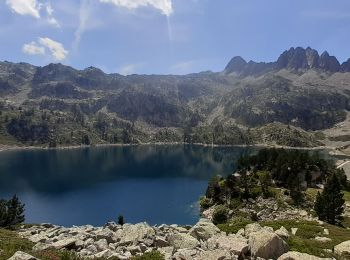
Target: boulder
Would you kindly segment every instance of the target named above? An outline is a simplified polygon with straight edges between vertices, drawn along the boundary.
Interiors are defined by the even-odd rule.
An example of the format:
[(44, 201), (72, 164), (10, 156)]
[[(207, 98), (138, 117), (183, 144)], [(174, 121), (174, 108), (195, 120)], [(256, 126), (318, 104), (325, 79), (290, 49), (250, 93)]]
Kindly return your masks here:
[(291, 228), (291, 232), (293, 235), (297, 235), (296, 234), (298, 230), (298, 228)]
[(234, 259), (227, 250), (217, 249), (215, 250), (209, 251), (205, 251), (200, 253), (198, 258), (196, 259), (201, 260), (230, 260)]
[(259, 257), (267, 259), (275, 259), (287, 252), (288, 252), (289, 248), (286, 242), (276, 234), (272, 232), (265, 230), (260, 231), (251, 233), (249, 237), (249, 247), (252, 257)]
[(171, 260), (173, 254), (175, 249), (173, 248), (175, 247), (170, 246), (166, 247), (158, 248), (157, 250), (164, 256), (165, 260)]
[(276, 230), (275, 233), (280, 237), (285, 240), (287, 240), (289, 237), (289, 233), (287, 229), (285, 227), (281, 226), (280, 229)]
[(38, 259), (26, 253), (21, 251), (17, 251), (13, 256), (8, 259), (9, 260), (38, 260)]
[(160, 237), (157, 236), (154, 241), (155, 246), (158, 247), (167, 247), (169, 246), (169, 242), (164, 238)]
[(65, 248), (67, 249), (71, 249), (75, 247), (75, 242), (78, 241), (74, 238), (69, 238), (67, 239), (63, 239), (56, 242), (52, 244), (52, 248), (53, 247), (56, 249), (61, 249)]
[(324, 243), (331, 242), (332, 240), (332, 239), (325, 237), (321, 237), (317, 236), (316, 238), (315, 236), (315, 240), (319, 242)]
[(102, 229), (95, 232), (95, 234), (98, 240), (99, 239), (106, 239), (108, 243), (112, 243), (117, 241), (116, 236), (115, 238), (115, 233), (111, 231), (112, 230), (105, 228), (107, 229)]
[(130, 244), (135, 243), (139, 241), (141, 241), (147, 238), (151, 238), (153, 239), (155, 235), (155, 232), (153, 228), (146, 223), (140, 223), (135, 225), (127, 224), (123, 225), (123, 229), (119, 229), (116, 233), (116, 237), (120, 238), (120, 243), (123, 244)]
[(172, 260), (191, 260), (196, 259), (196, 257), (197, 251), (193, 249), (180, 249), (173, 255)]
[(350, 257), (350, 240), (348, 241), (346, 241), (339, 244), (334, 247), (334, 253), (338, 255), (338, 256), (345, 257), (343, 256), (348, 257)]
[(192, 236), (188, 234), (180, 233), (173, 233), (168, 236), (168, 243), (176, 249), (191, 249), (195, 248), (200, 245), (199, 241)]
[(209, 250), (213, 250), (218, 249), (225, 250), (233, 254), (238, 255), (244, 257), (248, 251), (248, 240), (245, 238), (241, 236), (233, 235), (216, 235), (212, 237), (207, 241), (207, 246)]
[(52, 246), (51, 244), (39, 242), (40, 243), (35, 244), (32, 249), (34, 251), (42, 251), (47, 249), (51, 247)]
[(99, 239), (99, 240), (94, 243), (94, 244), (99, 252), (102, 251), (103, 251), (109, 248), (108, 245), (108, 243), (106, 239)]
[(198, 223), (192, 227), (189, 231), (189, 234), (199, 240), (207, 240), (214, 235), (218, 233), (220, 233), (220, 229), (217, 227), (210, 221), (206, 219), (200, 219)]
[(331, 260), (331, 258), (321, 258), (311, 255), (304, 253), (294, 252), (293, 250), (282, 255), (277, 259), (280, 260)]
[(262, 227), (257, 223), (254, 223), (246, 225), (245, 230), (245, 236), (248, 238), (249, 237), (251, 233), (259, 231), (263, 229), (263, 227)]
[(107, 249), (105, 250), (104, 250), (94, 255), (94, 258), (108, 258), (112, 256), (113, 254), (113, 252), (111, 250)]

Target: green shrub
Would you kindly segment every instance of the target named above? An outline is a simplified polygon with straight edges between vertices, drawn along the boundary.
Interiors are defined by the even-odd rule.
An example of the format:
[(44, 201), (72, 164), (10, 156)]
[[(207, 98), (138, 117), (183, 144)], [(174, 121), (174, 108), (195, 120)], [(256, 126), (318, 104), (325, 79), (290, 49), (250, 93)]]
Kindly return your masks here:
[(15, 195), (9, 200), (0, 200), (0, 227), (4, 227), (8, 228), (23, 223), (25, 219), (24, 214), (24, 204), (21, 203), (16, 195)]
[(213, 223), (216, 224), (222, 224), (226, 222), (228, 218), (228, 208), (223, 205), (218, 205), (217, 207), (216, 205), (213, 215)]
[(212, 207), (212, 203), (210, 199), (204, 196), (200, 198), (200, 202), (199, 200), (201, 210), (205, 210), (209, 208), (211, 205)]
[(118, 224), (120, 225), (124, 225), (125, 224), (124, 217), (121, 215), (119, 215), (118, 218)]
[(246, 218), (240, 217), (236, 217), (232, 219), (227, 223), (223, 224), (219, 224), (217, 225), (220, 230), (226, 232), (227, 234), (236, 233), (247, 225), (252, 223), (253, 221), (250, 220)]

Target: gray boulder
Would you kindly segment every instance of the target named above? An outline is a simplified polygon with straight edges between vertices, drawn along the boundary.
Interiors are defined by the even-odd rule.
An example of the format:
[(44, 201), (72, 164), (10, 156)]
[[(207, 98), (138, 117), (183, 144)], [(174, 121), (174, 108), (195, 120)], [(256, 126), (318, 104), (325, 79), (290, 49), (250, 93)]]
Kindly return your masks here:
[(220, 229), (217, 227), (210, 221), (206, 219), (200, 219), (198, 223), (192, 227), (189, 231), (189, 234), (199, 240), (207, 240), (214, 235), (218, 233), (220, 233)]
[(245, 238), (241, 236), (233, 235), (216, 235), (212, 237), (207, 241), (207, 246), (209, 250), (221, 249), (222, 250), (227, 251), (235, 255), (238, 255), (244, 257), (248, 251), (248, 240)]
[(63, 239), (56, 242), (52, 244), (52, 248), (53, 247), (56, 249), (61, 249), (65, 248), (67, 249), (71, 249), (75, 247), (75, 242), (78, 241), (74, 238), (69, 238), (67, 239)]
[(235, 259), (230, 255), (229, 251), (221, 249), (217, 249), (215, 250), (209, 251), (205, 251), (200, 253), (197, 259), (200, 260), (231, 260)]
[(338, 255), (338, 256), (345, 257), (349, 257), (350, 259), (350, 240), (348, 241), (346, 241), (339, 244), (334, 247), (334, 253)]
[(263, 227), (262, 227), (257, 223), (254, 223), (246, 225), (245, 229), (245, 233), (244, 233), (247, 238), (249, 237), (251, 233), (259, 231), (263, 229)]
[(287, 229), (285, 227), (281, 226), (280, 229), (276, 230), (275, 233), (280, 237), (285, 240), (287, 240), (289, 237), (289, 233)]
[(331, 260), (331, 258), (321, 258), (311, 255), (305, 253), (295, 252), (294, 251), (290, 251), (290, 252), (284, 254), (279, 257), (278, 260)]
[(176, 249), (193, 249), (200, 245), (199, 241), (192, 236), (188, 234), (180, 233), (174, 233), (169, 235), (168, 240), (169, 244), (175, 248)]
[(267, 259), (276, 259), (280, 256), (289, 251), (289, 247), (285, 241), (276, 234), (272, 232), (265, 230), (260, 231), (251, 233), (249, 237), (249, 247), (252, 257), (259, 257)]
[(36, 258), (26, 253), (21, 251), (17, 251), (13, 256), (8, 259), (9, 260), (38, 260), (38, 258)]
[(135, 243), (139, 241), (142, 241), (148, 238), (150, 239), (154, 239), (155, 234), (155, 230), (150, 226), (146, 223), (140, 223), (134, 225), (128, 224), (124, 224), (123, 229), (119, 229), (116, 233), (116, 237), (120, 238), (120, 243), (123, 244), (130, 244)]

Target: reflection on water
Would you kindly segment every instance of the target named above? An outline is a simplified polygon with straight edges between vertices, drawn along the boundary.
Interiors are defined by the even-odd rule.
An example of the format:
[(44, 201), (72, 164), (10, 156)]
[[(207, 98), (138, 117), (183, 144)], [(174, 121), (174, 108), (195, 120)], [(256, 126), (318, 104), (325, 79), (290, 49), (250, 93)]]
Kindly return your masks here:
[(224, 147), (209, 147), (182, 145), (168, 145), (164, 146), (149, 145), (145, 146), (109, 147), (100, 147), (68, 150), (16, 151), (0, 153), (0, 195), (7, 198), (16, 192), (26, 204), (27, 222), (50, 222), (63, 225), (73, 225), (88, 224), (101, 225), (109, 220), (115, 220), (118, 214), (123, 214), (127, 221), (133, 222), (146, 221), (152, 224), (170, 223), (187, 224), (193, 224), (198, 218), (198, 212), (197, 203), (198, 199), (205, 191), (208, 180), (215, 174), (225, 175), (231, 173), (235, 167), (234, 162), (243, 154), (255, 152), (253, 148)]

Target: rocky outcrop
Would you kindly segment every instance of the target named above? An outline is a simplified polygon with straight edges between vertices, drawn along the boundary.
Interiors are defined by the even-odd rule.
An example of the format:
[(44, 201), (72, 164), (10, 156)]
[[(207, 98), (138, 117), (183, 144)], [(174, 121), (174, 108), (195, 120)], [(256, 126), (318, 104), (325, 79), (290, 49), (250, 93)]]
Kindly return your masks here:
[(200, 219), (200, 221), (194, 226), (190, 229), (189, 234), (198, 239), (199, 240), (207, 240), (214, 235), (220, 232), (219, 228), (214, 225), (210, 220), (204, 219)]
[(321, 258), (311, 255), (308, 254), (291, 251), (289, 252), (284, 254), (277, 259), (280, 260), (331, 260), (331, 258)]

